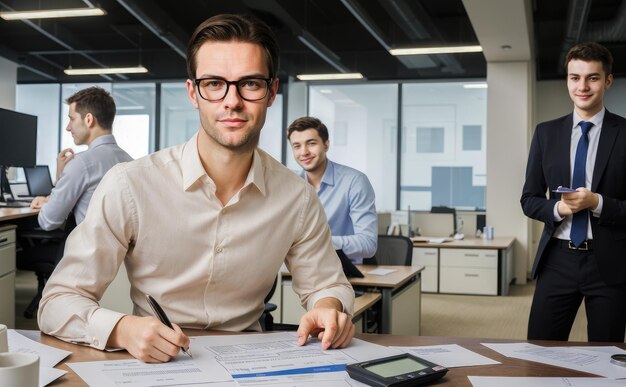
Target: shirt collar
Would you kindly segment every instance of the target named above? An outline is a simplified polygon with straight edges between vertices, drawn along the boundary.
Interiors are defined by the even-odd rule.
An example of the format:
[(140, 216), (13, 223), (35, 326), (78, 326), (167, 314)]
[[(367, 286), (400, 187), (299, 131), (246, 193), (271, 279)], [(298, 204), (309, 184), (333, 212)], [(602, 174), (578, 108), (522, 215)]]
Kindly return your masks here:
[[(206, 176), (213, 184), (203, 167), (199, 156), (197, 143), (198, 139), (198, 132), (183, 146), (182, 157), (183, 190), (187, 191), (199, 180)], [(254, 150), (252, 165), (244, 183), (244, 187), (250, 184), (254, 184), (265, 197), (264, 166), (263, 161), (259, 153), (258, 148)]]
[(325, 184), (330, 186), (334, 186), (335, 177), (334, 170), (334, 163), (328, 159), (327, 158), (327, 163), (325, 171), (321, 181), (322, 184)]
[(107, 134), (109, 135), (103, 135), (98, 137), (94, 139), (88, 147), (90, 149), (94, 148), (101, 145), (110, 144), (116, 144), (116, 140), (112, 134)]
[[(593, 126), (599, 127), (602, 125), (606, 110), (605, 107), (602, 107), (601, 111), (600, 111), (594, 115), (591, 119), (585, 121), (591, 122), (595, 125)], [(581, 121), (584, 121), (574, 110), (573, 115), (573, 125), (572, 129), (574, 129), (578, 126)]]

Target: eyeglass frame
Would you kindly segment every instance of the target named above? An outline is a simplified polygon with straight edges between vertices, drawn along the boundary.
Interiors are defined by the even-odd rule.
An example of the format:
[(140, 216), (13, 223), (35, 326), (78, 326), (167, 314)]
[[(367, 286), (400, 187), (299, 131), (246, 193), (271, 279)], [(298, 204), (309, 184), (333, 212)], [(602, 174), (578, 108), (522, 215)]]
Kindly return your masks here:
[[(253, 76), (249, 77), (245, 77), (235, 81), (229, 81), (223, 78), (218, 77), (214, 77), (200, 78), (194, 79), (194, 83), (198, 92), (199, 96), (203, 99), (209, 102), (220, 102), (224, 100), (228, 94), (231, 85), (235, 85), (236, 91), (239, 97), (246, 101), (251, 102), (256, 102), (262, 100), (267, 97), (270, 91), (272, 82), (273, 82), (274, 78), (268, 78), (256, 77)], [(260, 98), (251, 100), (243, 97), (239, 89), (239, 83), (247, 80), (251, 80), (253, 79), (262, 80), (266, 82), (267, 86), (266, 89), (266, 93)], [(226, 86), (224, 96), (218, 99), (211, 100), (204, 97), (202, 94), (200, 86), (200, 82), (206, 80), (219, 80), (225, 82)]]

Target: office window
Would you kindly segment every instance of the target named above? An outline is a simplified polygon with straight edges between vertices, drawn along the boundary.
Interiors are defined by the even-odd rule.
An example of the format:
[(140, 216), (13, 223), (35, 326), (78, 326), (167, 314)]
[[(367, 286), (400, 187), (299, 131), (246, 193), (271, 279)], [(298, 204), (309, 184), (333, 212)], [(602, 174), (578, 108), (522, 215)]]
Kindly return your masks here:
[[(58, 153), (59, 135), (59, 124), (60, 84), (28, 84), (28, 85), (16, 85), (16, 111), (37, 116), (37, 165), (49, 165), (53, 180), (56, 175), (56, 158)], [(17, 180), (24, 181), (20, 173)]]
[(282, 94), (277, 94), (273, 104), (267, 111), (266, 120), (260, 135), (259, 147), (280, 162), (282, 154), (282, 149), (281, 145), (283, 140), (283, 131), (287, 130), (283, 120), (283, 98)]
[(190, 138), (198, 131), (199, 125), (199, 116), (198, 112), (192, 105), (188, 98), (186, 85), (184, 81), (179, 82), (165, 83), (161, 84), (161, 105), (160, 109), (161, 113), (160, 122), (160, 147), (161, 149), (186, 142)]
[(482, 127), (479, 125), (463, 125), (463, 151), (481, 151), (482, 135)]
[[(367, 83), (350, 85), (313, 85), (309, 87), (309, 115), (319, 118), (328, 127), (330, 142), (328, 158), (336, 162), (350, 166), (366, 174), (375, 190), (377, 211), (394, 210), (396, 206), (396, 185), (398, 84)], [(295, 170), (300, 170), (291, 153), (287, 158), (287, 166)]]
[(486, 89), (464, 89), (461, 82), (440, 83), (406, 83), (402, 85), (402, 144), (400, 198), (400, 209), (429, 210), (433, 206), (443, 205), (460, 208), (485, 208), (486, 154), (483, 143), (482, 129), (486, 127)]
[(417, 141), (417, 153), (444, 153), (444, 127), (418, 127), (417, 130), (416, 143)]

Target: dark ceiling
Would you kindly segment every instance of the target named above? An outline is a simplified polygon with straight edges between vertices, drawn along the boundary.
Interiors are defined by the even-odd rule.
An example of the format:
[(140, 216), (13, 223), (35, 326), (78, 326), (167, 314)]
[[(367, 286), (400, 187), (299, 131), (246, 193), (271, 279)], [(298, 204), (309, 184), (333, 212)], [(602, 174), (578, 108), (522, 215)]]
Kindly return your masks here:
[[(268, 23), (276, 33), (281, 49), (281, 79), (304, 73), (325, 73), (339, 71), (360, 72), (369, 80), (477, 78), (486, 77), (486, 63), (482, 53), (392, 57), (386, 49), (414, 46), (479, 44), (461, 0), (150, 0), (100, 0), (96, 3), (108, 13), (103, 17), (95, 17), (37, 20), (28, 22), (0, 20), (0, 55), (18, 63), (18, 83), (60, 82), (89, 82), (186, 78), (184, 53), (187, 41), (196, 26), (206, 18), (219, 13), (252, 13)], [(532, 6), (538, 79), (563, 78), (559, 65), (564, 48), (579, 40), (596, 40), (605, 43), (616, 57), (616, 76), (626, 74), (626, 8), (620, 0), (534, 0)], [(0, 10), (20, 10), (46, 8), (84, 7), (97, 2), (84, 0), (0, 0)], [(150, 73), (107, 76), (68, 76), (63, 73), (64, 68), (134, 66), (139, 64), (146, 66)], [(333, 66), (300, 40), (298, 36), (305, 36), (318, 43), (318, 49), (335, 62)], [(598, 29), (607, 24), (613, 29)]]

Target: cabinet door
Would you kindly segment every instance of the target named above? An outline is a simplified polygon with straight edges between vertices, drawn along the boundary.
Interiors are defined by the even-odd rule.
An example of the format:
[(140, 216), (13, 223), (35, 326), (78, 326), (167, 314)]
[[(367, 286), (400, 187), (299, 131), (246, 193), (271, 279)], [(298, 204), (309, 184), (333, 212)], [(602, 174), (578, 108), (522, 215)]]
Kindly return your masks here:
[(422, 286), (421, 289), (424, 292), (431, 292), (435, 293), (438, 292), (439, 280), (439, 257), (438, 248), (414, 247), (413, 250), (412, 266), (424, 266), (424, 269), (421, 273)]
[(484, 249), (440, 249), (440, 292), (445, 293), (491, 295), (498, 295), (498, 254), (497, 250)]

